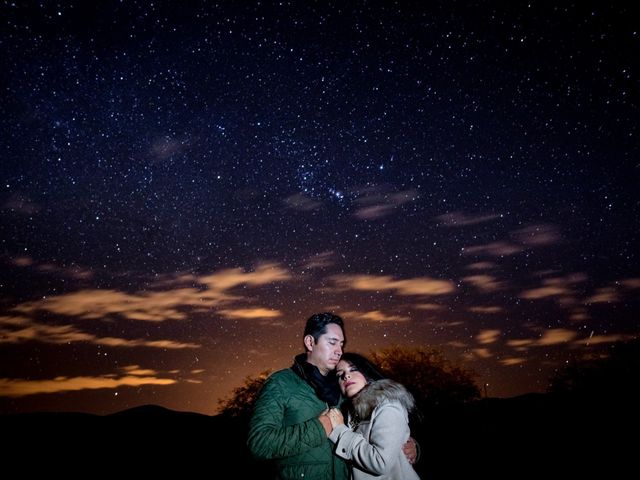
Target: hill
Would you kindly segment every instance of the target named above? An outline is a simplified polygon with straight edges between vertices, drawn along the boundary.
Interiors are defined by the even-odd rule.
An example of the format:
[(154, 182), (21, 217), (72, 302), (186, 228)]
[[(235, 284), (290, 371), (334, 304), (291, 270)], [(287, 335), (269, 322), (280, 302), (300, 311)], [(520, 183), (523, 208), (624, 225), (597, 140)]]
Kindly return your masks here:
[[(435, 408), (423, 413), (423, 420), (412, 425), (412, 434), (420, 443), (422, 455), (416, 468), (423, 479), (457, 478), (468, 475), (495, 478), (566, 474), (574, 478), (581, 475), (590, 476), (600, 471), (608, 478), (621, 478), (615, 473), (635, 467), (635, 452), (626, 440), (637, 435), (638, 419), (633, 403), (540, 394), (504, 399), (485, 399), (468, 404)], [(243, 419), (173, 411), (156, 405), (146, 405), (110, 415), (102, 416), (77, 413), (54, 413), (7, 415), (0, 418), (6, 446), (5, 468), (18, 469), (23, 473), (88, 473), (95, 469), (100, 473), (129, 474), (134, 472), (142, 474), (176, 472), (187, 477), (209, 473), (217, 479), (222, 469), (231, 468), (234, 477), (251, 478), (268, 478), (268, 465), (252, 460), (245, 446), (246, 423)]]

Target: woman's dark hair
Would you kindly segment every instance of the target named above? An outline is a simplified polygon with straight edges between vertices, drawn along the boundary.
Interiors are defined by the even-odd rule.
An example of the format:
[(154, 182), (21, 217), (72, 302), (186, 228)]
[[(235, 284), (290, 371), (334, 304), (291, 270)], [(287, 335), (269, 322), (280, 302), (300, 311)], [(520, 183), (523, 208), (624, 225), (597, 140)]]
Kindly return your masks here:
[(320, 336), (326, 333), (326, 326), (332, 323), (341, 327), (344, 337), (344, 341), (343, 346), (346, 345), (346, 336), (343, 319), (339, 316), (328, 312), (317, 313), (310, 316), (307, 320), (303, 335), (303, 338), (310, 334), (316, 342), (318, 341)]
[(368, 381), (374, 381), (388, 378), (374, 365), (364, 356), (360, 354), (352, 352), (344, 352), (340, 359), (348, 362), (358, 369), (359, 372), (363, 374)]

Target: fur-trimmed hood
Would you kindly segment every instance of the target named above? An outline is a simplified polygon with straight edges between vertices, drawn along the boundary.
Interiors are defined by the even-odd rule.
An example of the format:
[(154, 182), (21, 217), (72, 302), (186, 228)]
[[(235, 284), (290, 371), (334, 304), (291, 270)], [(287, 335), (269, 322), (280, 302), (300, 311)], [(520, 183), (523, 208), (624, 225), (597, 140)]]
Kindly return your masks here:
[(352, 398), (353, 411), (359, 419), (364, 420), (370, 418), (374, 408), (385, 401), (392, 401), (399, 402), (409, 413), (415, 408), (415, 400), (411, 393), (401, 384), (389, 379), (382, 379), (370, 383), (363, 388), (357, 395)]

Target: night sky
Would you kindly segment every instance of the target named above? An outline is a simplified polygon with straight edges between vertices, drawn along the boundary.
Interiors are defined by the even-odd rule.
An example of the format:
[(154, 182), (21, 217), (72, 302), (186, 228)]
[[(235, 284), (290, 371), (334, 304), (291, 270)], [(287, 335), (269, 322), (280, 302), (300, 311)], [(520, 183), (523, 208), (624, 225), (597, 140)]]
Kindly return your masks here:
[(551, 374), (575, 359), (603, 353), (615, 341), (639, 337), (640, 97), (640, 32), (624, 2), (528, 2), (285, 1), (281, 2), (3, 1), (0, 10), (0, 150), (0, 413), (52, 410), (110, 413), (146, 403), (208, 414), (250, 375), (291, 365), (293, 356), (303, 351), (301, 335), (307, 316), (331, 310), (345, 317), (349, 350), (367, 353), (389, 346), (434, 347), (472, 371), (487, 396), (506, 397), (545, 390)]

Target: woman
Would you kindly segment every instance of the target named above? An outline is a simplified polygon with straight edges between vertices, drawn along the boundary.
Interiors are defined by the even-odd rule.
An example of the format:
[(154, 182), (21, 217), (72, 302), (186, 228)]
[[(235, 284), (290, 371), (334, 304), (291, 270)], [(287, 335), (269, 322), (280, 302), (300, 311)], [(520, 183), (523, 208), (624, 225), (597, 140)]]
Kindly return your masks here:
[(404, 454), (401, 447), (410, 435), (408, 415), (414, 409), (415, 403), (413, 396), (400, 384), (389, 379), (385, 379), (365, 357), (354, 353), (344, 353), (336, 368), (336, 372), (342, 394), (349, 400), (346, 401), (349, 426), (345, 425), (342, 413), (336, 409), (332, 409), (327, 413), (332, 423), (333, 429), (329, 437), (336, 445), (336, 454), (352, 463), (353, 480), (376, 479), (400, 479), (419, 480), (418, 476)]

